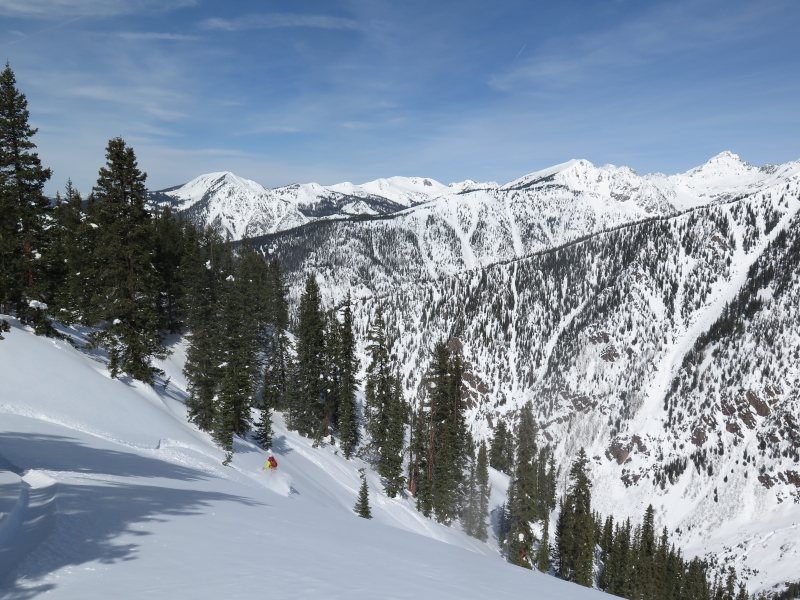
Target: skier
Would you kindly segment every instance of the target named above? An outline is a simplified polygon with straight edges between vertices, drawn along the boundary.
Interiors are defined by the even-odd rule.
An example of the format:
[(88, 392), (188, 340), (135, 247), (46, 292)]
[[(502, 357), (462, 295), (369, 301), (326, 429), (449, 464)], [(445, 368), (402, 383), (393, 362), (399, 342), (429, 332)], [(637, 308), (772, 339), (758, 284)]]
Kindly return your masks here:
[(270, 469), (272, 471), (276, 470), (278, 465), (278, 464), (275, 458), (271, 455), (270, 455), (267, 463), (263, 468), (262, 470)]

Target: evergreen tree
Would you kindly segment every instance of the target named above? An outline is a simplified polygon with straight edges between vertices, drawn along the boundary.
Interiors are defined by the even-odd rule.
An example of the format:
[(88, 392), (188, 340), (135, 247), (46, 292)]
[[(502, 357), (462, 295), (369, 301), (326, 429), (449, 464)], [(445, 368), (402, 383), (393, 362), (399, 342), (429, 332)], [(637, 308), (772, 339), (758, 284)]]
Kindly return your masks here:
[(512, 512), (527, 523), (542, 519), (544, 515), (538, 503), (540, 495), (538, 477), (539, 473), (537, 459), (538, 451), (535, 439), (536, 435), (536, 426), (533, 414), (532, 402), (528, 401), (521, 410), (517, 436), (516, 483), (515, 503), (511, 507)]
[(432, 507), (438, 521), (448, 525), (455, 516), (458, 500), (458, 482), (457, 471), (460, 463), (458, 449), (457, 432), (454, 421), (457, 416), (453, 414), (454, 402), (452, 395), (450, 351), (444, 341), (435, 345), (430, 369), (431, 373), (430, 407), (432, 431), (431, 439), (432, 447)]
[(335, 308), (329, 312), (327, 320), (326, 345), (326, 368), (327, 381), (325, 411), (325, 421), (323, 427), (323, 436), (330, 435), (330, 428), (338, 428), (339, 408), (340, 400), (339, 396), (341, 373), (339, 357), (341, 353), (341, 328)]
[(358, 384), (357, 373), (359, 368), (356, 353), (356, 343), (353, 328), (353, 320), (350, 293), (347, 298), (342, 308), (343, 321), (342, 322), (338, 355), (339, 385), (338, 393), (339, 403), (339, 411), (338, 426), (341, 444), (345, 458), (349, 459), (359, 442), (359, 430), (356, 392)]
[(587, 471), (588, 459), (582, 448), (570, 471), (570, 487), (562, 505), (557, 532), (557, 550), (559, 562), (559, 577), (586, 586), (591, 586), (594, 561), (594, 521), (591, 509), (591, 485)]
[(514, 449), (513, 438), (510, 434), (504, 420), (500, 419), (496, 425), (490, 451), (490, 465), (497, 470), (505, 473), (510, 476), (513, 470), (514, 454)]
[(327, 383), (326, 378), (325, 335), (325, 319), (321, 307), (321, 300), (318, 285), (314, 276), (308, 274), (298, 310), (298, 323), (296, 333), (296, 368), (294, 372), (296, 379), (293, 383), (293, 402), (290, 408), (292, 412), (290, 420), (294, 428), (300, 433), (309, 437), (321, 438), (324, 425)]
[(361, 477), (362, 481), (357, 502), (354, 508), (354, 510), (358, 516), (367, 519), (372, 519), (371, 510), (369, 504), (368, 487), (364, 470), (362, 468), (361, 473)]
[(17, 89), (15, 76), (7, 62), (0, 76), (0, 216), (0, 312), (8, 314), (14, 309), (21, 320), (33, 323), (38, 333), (49, 331), (44, 314), (44, 304), (49, 299), (40, 293), (48, 288), (40, 261), (49, 241), (48, 230), (51, 210), (50, 203), (43, 193), (44, 184), (51, 177), (51, 171), (42, 167), (32, 139), (37, 130), (30, 127), (26, 96)]
[(385, 324), (382, 313), (378, 308), (368, 336), (369, 344), (367, 350), (371, 358), (367, 371), (365, 390), (365, 419), (367, 432), (370, 434), (372, 451), (375, 456), (379, 473), (386, 481), (385, 490), (390, 497), (394, 497), (403, 487), (402, 460), (405, 436), (406, 411), (401, 391), (399, 378), (393, 374), (386, 338)]
[(417, 411), (412, 421), (412, 436), (410, 480), (412, 491), (416, 491), (418, 509), (427, 516), (434, 514), (439, 522), (449, 524), (463, 507), (464, 493), (467, 481), (465, 477), (468, 442), (468, 437), (464, 415), (465, 407), (462, 390), (463, 386), (461, 360), (458, 353), (452, 353), (445, 342), (439, 342), (434, 346), (431, 363), (423, 381), (424, 394), (418, 401)]
[(151, 357), (165, 355), (159, 331), (159, 319), (157, 304), (159, 300), (158, 275), (154, 266), (154, 233), (150, 215), (146, 209), (146, 174), (139, 170), (134, 152), (120, 137), (109, 141), (106, 151), (107, 166), (101, 168), (93, 194), (95, 201), (91, 206), (91, 219), (97, 225), (93, 272), (95, 278), (91, 310), (92, 320), (100, 325), (100, 329), (89, 337), (94, 345), (102, 345), (110, 355), (109, 370), (113, 378), (125, 373), (136, 379), (151, 383), (157, 370), (150, 363)]
[(223, 347), (223, 305), (233, 268), (233, 259), (230, 244), (225, 243), (219, 235), (209, 228), (200, 236), (190, 229), (188, 243), (189, 249), (184, 257), (183, 269), (187, 276), (186, 285), (188, 313), (187, 318), (190, 332), (186, 363), (183, 371), (188, 383), (189, 397), (187, 404), (190, 420), (194, 422), (204, 431), (211, 432), (216, 418), (216, 396), (222, 376), (221, 369)]
[(479, 488), (477, 478), (477, 466), (474, 449), (470, 448), (468, 452), (468, 470), (467, 485), (464, 494), (464, 503), (462, 513), (462, 524), (464, 532), (469, 536), (476, 537), (477, 524), (478, 518)]
[(286, 392), (287, 362), (286, 350), (288, 342), (284, 331), (275, 327), (271, 331), (264, 350), (264, 378), (262, 400), (265, 407), (277, 410), (283, 409), (286, 404)]
[(183, 274), (181, 267), (184, 255), (187, 251), (186, 242), (188, 241), (181, 223), (167, 204), (156, 216), (154, 220), (154, 234), (155, 248), (154, 265), (158, 274), (158, 281), (159, 290), (157, 308), (161, 322), (161, 328), (172, 334), (180, 333), (184, 324), (185, 315)]
[(71, 180), (68, 180), (63, 199), (58, 195), (55, 209), (57, 226), (53, 228), (58, 232), (53, 245), (54, 263), (60, 263), (61, 268), (55, 277), (56, 281), (53, 296), (53, 314), (57, 316), (59, 322), (69, 325), (83, 320), (90, 302), (91, 277), (90, 258), (93, 254), (94, 249), (91, 243), (93, 237), (90, 225), (85, 222), (85, 216), (82, 209), (82, 199), (80, 193), (73, 186)]
[[(267, 285), (267, 266), (262, 257), (245, 244), (241, 248), (237, 267), (226, 295), (223, 310), (221, 342), (223, 363), (219, 366), (221, 373), (216, 403), (216, 413), (213, 434), (216, 441), (230, 454), (233, 450), (233, 435), (244, 437), (251, 428), (251, 410), (255, 405), (260, 378), (259, 354), (265, 331), (269, 325), (265, 302), (265, 289)], [(271, 437), (271, 431), (259, 431), (259, 436), (264, 439)], [(262, 414), (262, 424), (267, 425)]]
[(549, 547), (550, 549), (549, 538), (549, 517), (544, 519), (543, 524), (543, 530), (542, 537), (539, 543), (536, 554), (536, 566), (539, 571), (546, 573), (549, 571), (550, 558)]
[(424, 393), (417, 400), (416, 410), (412, 410), (410, 422), (409, 475), (408, 474), (409, 490), (417, 500), (417, 509), (426, 516), (430, 516), (432, 508), (431, 496), (432, 475), (428, 465), (432, 465), (432, 457), (429, 452), (432, 447), (430, 440), (430, 433), (429, 412), (426, 408)]
[(261, 416), (259, 421), (256, 424), (256, 432), (254, 437), (261, 447), (266, 450), (272, 447), (273, 437), (271, 409), (265, 406), (260, 409)]
[(477, 462), (477, 481), (478, 489), (477, 520), (475, 528), (475, 538), (485, 542), (488, 538), (488, 534), (486, 521), (489, 515), (489, 504), (491, 492), (491, 486), (489, 483), (489, 478), (487, 452), (485, 441), (481, 441), (479, 448)]

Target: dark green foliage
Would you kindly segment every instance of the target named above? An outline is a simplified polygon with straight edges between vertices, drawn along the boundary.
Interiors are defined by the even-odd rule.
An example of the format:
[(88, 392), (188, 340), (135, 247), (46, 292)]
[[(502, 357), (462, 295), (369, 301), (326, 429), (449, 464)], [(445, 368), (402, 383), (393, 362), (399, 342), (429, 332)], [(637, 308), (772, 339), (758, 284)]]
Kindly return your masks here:
[(293, 371), (291, 402), (289, 406), (291, 426), (303, 435), (320, 439), (324, 432), (328, 383), (326, 379), (325, 319), (321, 307), (319, 288), (314, 275), (309, 275), (306, 280), (305, 289), (300, 301), (298, 312), (298, 322), (296, 330), (296, 367)]
[(341, 444), (345, 458), (349, 458), (359, 442), (359, 430), (356, 392), (358, 384), (357, 373), (359, 369), (358, 360), (355, 353), (356, 349), (356, 343), (353, 328), (353, 317), (349, 292), (347, 298), (342, 308), (342, 315), (343, 319), (341, 324), (337, 357), (338, 379), (338, 397), (339, 401), (338, 426)]
[(158, 274), (160, 291), (157, 301), (157, 309), (161, 322), (161, 328), (171, 334), (180, 333), (184, 324), (185, 316), (183, 273), (181, 268), (184, 256), (187, 252), (186, 241), (181, 223), (173, 214), (167, 205), (161, 212), (156, 214), (154, 221), (154, 234), (155, 248), (154, 265)]
[(264, 383), (262, 395), (262, 403), (266, 407), (278, 410), (283, 409), (286, 403), (287, 352), (288, 342), (284, 331), (274, 326), (269, 334), (264, 352), (265, 357), (264, 374)]
[(371, 360), (367, 370), (365, 390), (365, 421), (366, 429), (370, 436), (370, 451), (377, 464), (379, 474), (385, 479), (385, 490), (389, 497), (394, 497), (404, 486), (402, 463), (404, 447), (406, 416), (406, 408), (401, 392), (399, 376), (394, 374), (386, 339), (386, 328), (381, 311), (378, 309), (369, 332), (367, 349)]
[(101, 327), (91, 337), (93, 343), (104, 347), (110, 357), (109, 370), (113, 378), (124, 372), (136, 379), (151, 383), (157, 370), (150, 363), (151, 358), (163, 354), (158, 308), (160, 280), (154, 266), (155, 252), (154, 230), (151, 217), (146, 208), (145, 174), (139, 170), (133, 150), (120, 137), (109, 141), (106, 151), (107, 165), (100, 169), (97, 183), (92, 192), (94, 201), (90, 206), (89, 217), (96, 226), (96, 241), (92, 267), (93, 289), (89, 319)]
[(504, 420), (500, 419), (496, 425), (491, 445), (490, 456), (490, 465), (497, 470), (505, 473), (511, 475), (514, 464), (514, 444), (513, 435), (510, 433)]
[(16, 79), (8, 63), (0, 76), (0, 312), (8, 314), (14, 310), (22, 321), (33, 323), (38, 332), (48, 330), (43, 309), (37, 302), (47, 302), (49, 282), (41, 257), (45, 255), (51, 239), (47, 231), (52, 225), (50, 201), (43, 194), (44, 183), (50, 178), (51, 171), (42, 167), (31, 138), (38, 130), (30, 128), (26, 97), (16, 87)]
[(94, 253), (94, 234), (82, 209), (82, 199), (80, 193), (73, 187), (72, 182), (68, 180), (64, 199), (58, 196), (55, 211), (56, 222), (52, 230), (54, 236), (53, 247), (53, 278), (54, 288), (52, 313), (58, 321), (67, 325), (83, 321), (91, 302), (91, 286), (92, 282), (91, 259)]
[(489, 515), (489, 498), (491, 491), (491, 487), (489, 483), (488, 462), (485, 441), (479, 444), (477, 460), (474, 451), (471, 436), (467, 436), (469, 440), (468, 447), (469, 476), (466, 480), (466, 486), (461, 514), (464, 531), (469, 535), (485, 542), (488, 536), (486, 520)]
[[(219, 366), (220, 374), (216, 412), (213, 433), (216, 441), (227, 451), (232, 451), (232, 435), (244, 436), (251, 428), (251, 409), (255, 406), (257, 394), (261, 380), (259, 354), (271, 325), (266, 304), (267, 292), (269, 285), (268, 270), (262, 256), (245, 244), (239, 250), (238, 263), (225, 295), (221, 320), (223, 327), (220, 335), (222, 351), (219, 358), (223, 361)], [(262, 431), (258, 434), (263, 440), (271, 436), (271, 431)]]
[(476, 520), (474, 530), (474, 537), (482, 541), (486, 541), (488, 537), (487, 526), (486, 521), (489, 515), (489, 503), (491, 492), (491, 486), (489, 483), (489, 478), (487, 452), (485, 442), (481, 441), (479, 448), (476, 469), (476, 474), (478, 493), (478, 499), (476, 507)]
[(371, 511), (369, 504), (368, 486), (367, 485), (366, 476), (363, 469), (361, 473), (362, 483), (359, 492), (358, 499), (354, 509), (357, 515), (368, 520), (372, 518)]
[(587, 473), (588, 459), (583, 448), (570, 469), (570, 486), (567, 494), (562, 503), (556, 534), (559, 577), (586, 586), (591, 586), (594, 563), (594, 520), (591, 508), (591, 484)]
[(216, 412), (215, 400), (221, 376), (220, 365), (223, 361), (222, 335), (223, 331), (222, 322), (223, 301), (227, 294), (228, 279), (233, 269), (233, 258), (230, 246), (214, 231), (208, 229), (201, 235), (190, 233), (190, 249), (184, 257), (183, 269), (186, 274), (185, 280), (188, 310), (188, 324), (190, 332), (190, 343), (183, 372), (187, 379), (190, 396), (187, 402), (189, 418), (203, 430), (209, 432), (213, 430)]
[(445, 342), (440, 342), (435, 345), (429, 369), (425, 379), (425, 397), (420, 399), (412, 430), (412, 461), (410, 479), (413, 492), (417, 492), (417, 508), (427, 516), (434, 514), (439, 522), (448, 524), (454, 519), (462, 504), (465, 484), (465, 471), (469, 445), (464, 414), (465, 408), (463, 394), (463, 371), (459, 352), (452, 352)]
[(261, 407), (260, 413), (261, 413), (260, 419), (256, 424), (256, 429), (254, 437), (261, 447), (266, 450), (271, 447), (273, 440), (273, 436), (271, 410), (269, 407)]
[[(611, 517), (606, 518), (600, 538), (602, 568), (599, 579), (599, 587), (607, 593), (635, 600), (709, 600), (713, 596), (707, 577), (706, 567), (697, 557), (687, 563), (676, 548), (669, 544), (666, 528), (658, 539), (655, 534), (655, 512), (650, 505), (645, 512), (643, 522), (634, 528), (629, 520), (616, 525)], [(733, 579), (721, 590), (735, 589), (735, 574)]]
[(546, 573), (549, 571), (550, 559), (549, 527), (549, 518), (546, 518), (543, 523), (543, 533), (536, 552), (536, 568), (540, 571)]

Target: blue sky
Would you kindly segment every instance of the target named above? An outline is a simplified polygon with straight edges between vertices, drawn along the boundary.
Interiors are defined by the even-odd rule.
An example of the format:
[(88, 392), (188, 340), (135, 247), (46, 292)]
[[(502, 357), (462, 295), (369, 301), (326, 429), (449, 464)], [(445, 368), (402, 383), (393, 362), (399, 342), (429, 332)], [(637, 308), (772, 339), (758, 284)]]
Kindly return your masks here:
[(756, 165), (800, 159), (800, 4), (797, 0), (652, 2), (626, 0), (549, 2), (446, 0), (433, 2), (364, 0), (221, 2), (197, 0), (0, 0), (0, 58), (8, 59), (28, 100), (40, 155), (55, 173), (47, 191), (54, 194), (71, 177), (81, 191), (91, 190), (109, 138), (121, 135), (135, 148), (152, 190), (182, 183), (204, 172), (229, 170), (269, 186), (312, 181), (327, 184), (348, 180), (358, 183), (392, 175), (420, 175), (446, 182), (467, 179), (504, 181), (573, 158), (631, 166), (639, 172), (682, 172), (727, 149)]

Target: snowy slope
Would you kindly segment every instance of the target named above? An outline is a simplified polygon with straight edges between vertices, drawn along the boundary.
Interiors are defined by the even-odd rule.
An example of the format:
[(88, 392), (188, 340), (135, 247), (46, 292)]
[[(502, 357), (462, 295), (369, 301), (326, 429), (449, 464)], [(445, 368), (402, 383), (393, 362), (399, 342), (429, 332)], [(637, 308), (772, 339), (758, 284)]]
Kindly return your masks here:
[[(260, 471), (268, 455), (250, 442), (238, 440), (232, 467), (221, 466), (222, 454), (205, 435), (186, 424), (180, 370), (183, 347), (177, 342), (173, 356), (161, 366), (173, 377), (168, 389), (109, 379), (102, 355), (81, 353), (64, 342), (35, 337), (15, 324), (0, 346), (0, 489), (0, 576), (10, 574), (0, 592), (5, 597), (30, 598), (46, 592), (52, 598), (211, 598), (265, 595), (278, 598), (592, 598), (597, 593), (507, 564), (493, 548), (418, 515), (407, 498), (389, 499), (382, 494), (375, 474), (368, 470), (374, 519), (366, 522), (351, 513), (357, 494), (359, 461), (345, 461), (330, 444), (312, 448), (309, 441), (288, 432), (278, 418), (274, 451), (280, 466), (276, 473)], [(495, 473), (493, 479), (503, 486), (503, 477)]]

